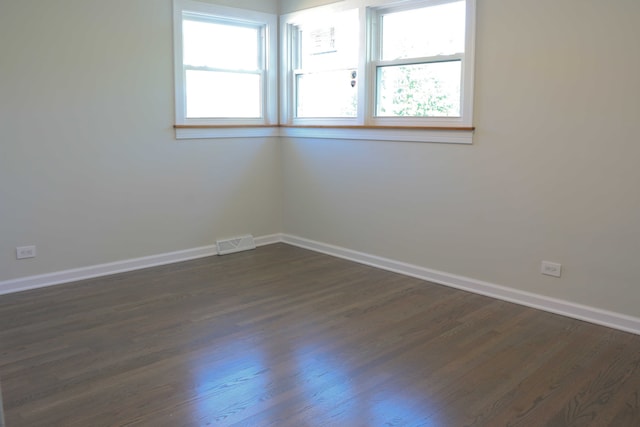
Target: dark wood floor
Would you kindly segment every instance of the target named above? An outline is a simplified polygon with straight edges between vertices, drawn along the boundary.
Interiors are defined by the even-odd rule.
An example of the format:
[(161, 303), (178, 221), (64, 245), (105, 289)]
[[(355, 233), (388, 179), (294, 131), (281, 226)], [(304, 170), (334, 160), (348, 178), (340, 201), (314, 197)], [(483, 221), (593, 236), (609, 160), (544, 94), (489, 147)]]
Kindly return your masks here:
[(279, 244), (233, 255), (203, 259), (0, 297), (0, 374), (7, 427), (44, 426), (203, 426), (207, 425), (290, 426), (640, 426), (640, 337), (429, 283), (285, 245)]

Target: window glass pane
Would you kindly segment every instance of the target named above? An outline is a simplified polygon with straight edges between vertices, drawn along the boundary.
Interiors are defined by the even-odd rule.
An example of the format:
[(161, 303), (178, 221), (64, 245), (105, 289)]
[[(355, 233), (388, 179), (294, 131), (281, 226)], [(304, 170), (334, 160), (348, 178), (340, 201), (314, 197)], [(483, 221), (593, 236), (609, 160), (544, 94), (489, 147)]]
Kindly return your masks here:
[(319, 18), (312, 23), (299, 26), (300, 45), (300, 59), (298, 67), (307, 70), (322, 70), (352, 68), (357, 66), (358, 59), (359, 26), (358, 9), (332, 14), (330, 18)]
[(297, 76), (297, 89), (297, 117), (357, 117), (357, 80), (354, 76), (357, 70), (351, 70), (345, 70), (322, 72)]
[(461, 61), (431, 63), (408, 65), (379, 67), (377, 78), (377, 100), (376, 115), (383, 117), (460, 117), (461, 83)]
[(184, 64), (188, 66), (232, 69), (239, 70), (256, 70), (261, 68), (259, 64), (260, 52), (260, 28), (184, 19), (183, 24), (183, 40)]
[(187, 70), (185, 74), (186, 80), (186, 118), (258, 118), (262, 116), (261, 81), (261, 76), (257, 74), (252, 74), (191, 70)]
[(415, 57), (428, 57), (440, 55), (449, 55), (464, 52), (465, 40), (465, 1), (459, 1), (439, 5), (386, 14), (382, 16), (382, 60), (390, 60)]

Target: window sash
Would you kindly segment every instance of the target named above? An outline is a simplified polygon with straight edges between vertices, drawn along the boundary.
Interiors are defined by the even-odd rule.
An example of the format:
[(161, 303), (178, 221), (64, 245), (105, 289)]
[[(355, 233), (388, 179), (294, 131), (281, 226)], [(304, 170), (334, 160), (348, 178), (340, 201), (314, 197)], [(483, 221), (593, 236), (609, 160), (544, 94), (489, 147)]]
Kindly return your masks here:
[[(266, 61), (265, 52), (266, 48), (265, 39), (265, 26), (261, 24), (249, 23), (222, 18), (215, 16), (204, 16), (201, 14), (194, 14), (191, 12), (183, 12), (183, 28), (185, 20), (187, 21), (224, 26), (240, 29), (246, 28), (256, 32), (255, 46), (256, 48), (256, 56), (253, 61), (255, 66), (242, 68), (230, 67), (226, 67), (222, 66), (217, 68), (226, 69), (251, 70), (255, 71), (260, 70), (264, 70), (266, 66)], [(183, 65), (193, 66), (185, 62), (183, 56)], [(183, 55), (184, 57), (184, 48)]]
[[(357, 102), (358, 98), (357, 89), (357, 68), (342, 68), (307, 72), (298, 69), (294, 73), (294, 115), (296, 119), (325, 119), (330, 118), (353, 119), (357, 118)], [(322, 78), (335, 80), (332, 85), (317, 92), (315, 102), (306, 103), (301, 88), (305, 78), (309, 80)], [(310, 115), (304, 112), (310, 110), (318, 112), (320, 114)], [(314, 90), (306, 89), (305, 94)], [(355, 73), (355, 77), (351, 76)]]
[[(462, 61), (458, 60), (414, 62), (386, 65), (376, 67), (375, 82), (376, 86), (375, 109), (374, 113), (376, 118), (401, 118), (405, 119), (420, 118), (461, 118), (461, 112)], [(412, 71), (421, 74), (423, 78), (414, 78), (411, 83), (418, 86), (424, 86), (422, 91), (406, 91), (404, 83), (402, 87), (394, 87), (393, 82), (388, 83), (383, 80), (383, 73), (388, 70), (391, 74), (396, 69), (401, 69), (404, 68), (404, 75), (401, 79), (407, 78)], [(459, 70), (454, 79), (447, 80), (448, 75), (441, 80), (436, 80), (438, 70), (420, 66), (458, 65)], [(384, 114), (389, 110), (394, 111), (394, 107), (399, 112)], [(386, 86), (392, 86), (392, 91), (384, 90)], [(393, 102), (394, 98), (403, 100), (403, 102)], [(456, 73), (455, 69), (446, 74)], [(390, 102), (385, 102), (387, 98), (391, 98)]]
[[(265, 105), (264, 94), (264, 80), (262, 72), (235, 71), (197, 67), (184, 68), (185, 93), (185, 116), (187, 120), (197, 119), (201, 120), (206, 119), (264, 119)], [(220, 76), (220, 81), (212, 82), (208, 86), (201, 86), (193, 101), (189, 104), (190, 86), (189, 71), (196, 71), (202, 80), (206, 74), (216, 75)], [(251, 93), (244, 93), (242, 87), (234, 93), (228, 93), (230, 82), (234, 77), (238, 78), (235, 84), (248, 84), (258, 88)], [(202, 101), (203, 91), (207, 99), (213, 99), (217, 96), (225, 100), (224, 105), (216, 104), (202, 106), (206, 102)], [(211, 114), (189, 114), (192, 110), (201, 111), (219, 111), (219, 113)], [(249, 77), (257, 77), (257, 82)], [(237, 114), (227, 114), (230, 112), (237, 112)], [(249, 105), (238, 105), (242, 102)]]
[(382, 60), (384, 56), (384, 48), (383, 44), (384, 38), (384, 18), (389, 15), (441, 6), (453, 3), (463, 2), (467, 8), (463, 24), (464, 34), (463, 50), (460, 52), (454, 52), (443, 55), (419, 56), (416, 55), (404, 57), (403, 59), (441, 56), (464, 55), (468, 47), (469, 15), (470, 0), (424, 0), (420, 1), (410, 1), (404, 4), (389, 6), (371, 7), (369, 22), (371, 29), (372, 48), (371, 55), (371, 60)]

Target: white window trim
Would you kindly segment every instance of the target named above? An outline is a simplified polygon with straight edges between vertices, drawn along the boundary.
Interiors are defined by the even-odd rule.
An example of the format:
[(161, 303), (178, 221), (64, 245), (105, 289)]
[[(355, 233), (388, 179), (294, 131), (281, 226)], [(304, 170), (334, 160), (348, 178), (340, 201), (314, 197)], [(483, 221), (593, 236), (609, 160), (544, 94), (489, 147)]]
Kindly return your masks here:
[(362, 128), (333, 126), (335, 127), (304, 127), (280, 127), (279, 136), (283, 137), (317, 139), (338, 139), (372, 141), (419, 142), (438, 143), (461, 144), (472, 144), (473, 140), (473, 130), (448, 128), (444, 129), (425, 129), (406, 127), (401, 128), (384, 126), (376, 127), (369, 127), (363, 126)]
[[(277, 133), (272, 127), (278, 125), (277, 54), (277, 16), (272, 14), (211, 4), (190, 0), (173, 0), (174, 48), (175, 115), (176, 133), (176, 139), (203, 138), (223, 138), (273, 136)], [(184, 12), (253, 25), (264, 26), (264, 64), (265, 68), (263, 102), (263, 117), (254, 119), (235, 118), (225, 119), (194, 119), (186, 118), (185, 111), (185, 86), (183, 68), (182, 27), (183, 16)], [(249, 127), (242, 128), (243, 124)]]
[[(471, 144), (473, 140), (473, 108), (476, 18), (476, 0), (467, 0), (466, 35), (463, 69), (461, 116), (453, 118), (444, 117), (418, 118), (375, 117), (375, 68), (371, 32), (374, 31), (373, 23), (378, 10), (389, 10), (402, 3), (402, 7), (426, 5), (442, 2), (438, 0), (418, 0), (399, 3), (387, 0), (347, 0), (341, 2), (295, 12), (280, 16), (281, 69), (280, 78), (280, 120), (286, 127), (281, 129), (281, 136), (316, 138), (323, 138), (456, 143)], [(332, 13), (360, 7), (360, 43), (362, 47), (358, 69), (359, 80), (366, 83), (359, 85), (358, 117), (355, 119), (293, 118), (293, 111), (295, 107), (292, 77), (292, 59), (290, 55), (292, 28), (311, 14)], [(363, 129), (353, 128), (355, 124)]]

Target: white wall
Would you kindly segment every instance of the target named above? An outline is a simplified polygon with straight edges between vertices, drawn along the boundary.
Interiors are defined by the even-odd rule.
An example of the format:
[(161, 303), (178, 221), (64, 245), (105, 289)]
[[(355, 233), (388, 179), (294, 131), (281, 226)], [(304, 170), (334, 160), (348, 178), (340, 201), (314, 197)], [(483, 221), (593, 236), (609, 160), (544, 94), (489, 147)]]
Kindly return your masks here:
[[(213, 244), (216, 238), (250, 232), (257, 236), (281, 232), (281, 153), (277, 139), (178, 141), (174, 140), (173, 71), (171, 0), (57, 0), (1, 1), (0, 15), (0, 281)], [(277, 1), (219, 2), (277, 13)], [(15, 246), (37, 244), (38, 256), (32, 260), (15, 261)]]
[[(330, 140), (288, 140), (284, 141), (285, 233), (521, 290), (640, 317), (640, 190), (640, 149), (637, 126), (640, 113), (640, 25), (640, 2), (633, 0), (528, 0), (524, 1), (478, 0), (475, 124), (477, 128), (473, 146)], [(540, 275), (539, 269), (542, 259), (563, 263), (564, 269), (561, 280)], [(311, 2), (290, 0), (281, 2), (282, 13), (308, 7)]]

